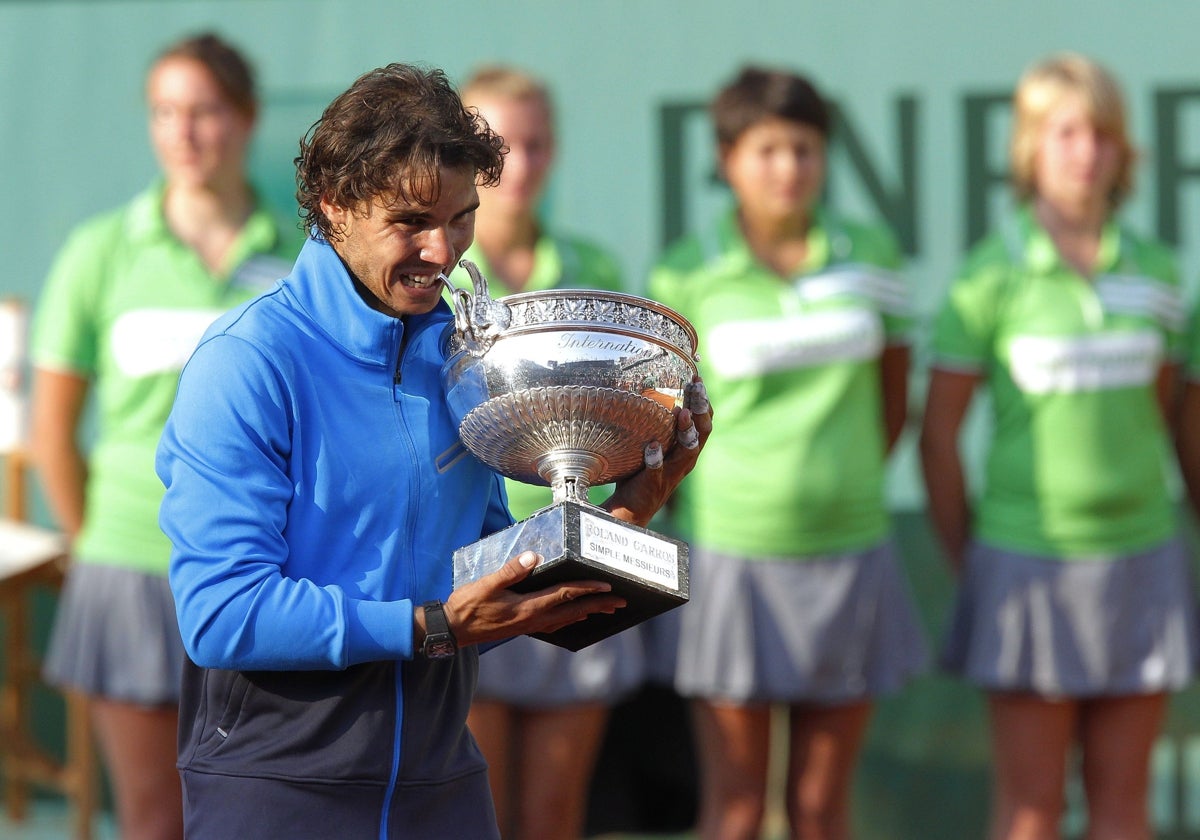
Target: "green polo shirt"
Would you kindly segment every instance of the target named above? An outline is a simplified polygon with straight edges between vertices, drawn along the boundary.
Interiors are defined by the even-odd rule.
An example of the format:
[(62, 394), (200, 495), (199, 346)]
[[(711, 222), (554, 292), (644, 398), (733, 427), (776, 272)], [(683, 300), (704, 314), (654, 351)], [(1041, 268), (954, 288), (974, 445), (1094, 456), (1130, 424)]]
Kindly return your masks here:
[(708, 548), (748, 557), (801, 557), (868, 548), (884, 538), (890, 527), (884, 501), (885, 441), (879, 361), (887, 343), (905, 343), (911, 326), (907, 290), (896, 271), (901, 261), (895, 238), (883, 228), (858, 224), (819, 209), (810, 228), (806, 263), (796, 276), (784, 279), (754, 258), (731, 211), (712, 230), (686, 238), (668, 251), (649, 277), (648, 295), (675, 309), (691, 321), (699, 333), (700, 368), (714, 408), (715, 426), (697, 465), (676, 493), (677, 524), (692, 541)]
[(157, 443), (174, 399), (179, 372), (206, 328), (224, 311), (270, 287), (287, 272), (304, 239), (297, 227), (261, 208), (254, 211), (230, 251), (227, 265), (217, 274), (210, 273), (197, 256), (168, 230), (162, 209), (165, 186), (159, 182), (121, 208), (90, 219), (73, 231), (54, 261), (36, 310), (31, 339), (31, 358), (36, 367), (73, 373), (93, 380), (97, 427), (88, 458), (85, 522), (73, 550), (81, 562), (102, 562), (166, 575), (170, 546), (157, 524), (158, 509), (164, 490), (153, 469)]
[[(619, 265), (611, 255), (593, 243), (584, 239), (544, 233), (535, 244), (533, 270), (524, 291), (531, 292), (558, 289), (581, 288), (624, 292)], [(508, 479), (505, 483), (511, 512), (518, 521), (553, 502), (549, 488)], [(493, 272), (479, 245), (473, 244), (463, 257), (477, 265), (484, 277), (490, 277)], [(469, 290), (473, 287), (465, 270), (457, 267), (449, 278), (458, 286)], [(611, 492), (611, 487), (596, 487), (590, 489), (589, 498), (594, 503), (598, 503)], [(497, 283), (488, 290), (493, 297), (502, 297), (508, 292)]]
[(952, 286), (934, 328), (935, 367), (980, 373), (991, 393), (993, 431), (987, 455), (984, 489), (975, 509), (974, 532), (979, 539), (1003, 548), (1063, 558), (1141, 550), (1166, 540), (1177, 528), (1169, 491), (1169, 441), (1155, 394), (1155, 382), (1164, 361), (1179, 358), (1184, 321), (1175, 262), (1167, 249), (1110, 223), (1103, 230), (1097, 273), (1090, 281), (1063, 262), (1046, 232), (1025, 208), (1011, 218), (1004, 229), (976, 246)]

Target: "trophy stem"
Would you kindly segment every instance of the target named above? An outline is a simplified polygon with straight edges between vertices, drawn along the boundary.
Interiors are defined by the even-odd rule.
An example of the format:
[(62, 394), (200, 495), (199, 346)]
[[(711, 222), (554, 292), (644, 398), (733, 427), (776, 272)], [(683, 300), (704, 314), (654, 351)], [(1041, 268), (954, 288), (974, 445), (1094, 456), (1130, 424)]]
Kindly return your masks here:
[(591, 485), (590, 476), (599, 473), (603, 467), (601, 460), (592, 453), (582, 450), (558, 450), (548, 454), (538, 461), (537, 468), (539, 475), (549, 483), (552, 489), (554, 503), (559, 503), (567, 500), (588, 503), (588, 491)]

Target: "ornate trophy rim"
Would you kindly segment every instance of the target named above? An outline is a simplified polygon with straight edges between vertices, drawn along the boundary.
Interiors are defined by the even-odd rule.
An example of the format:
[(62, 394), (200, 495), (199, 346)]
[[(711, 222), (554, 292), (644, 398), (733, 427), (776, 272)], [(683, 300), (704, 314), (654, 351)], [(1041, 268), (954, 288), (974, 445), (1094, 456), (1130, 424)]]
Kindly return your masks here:
[(578, 327), (579, 321), (566, 318), (521, 322), (522, 306), (540, 301), (559, 299), (577, 299), (583, 301), (605, 301), (622, 304), (641, 310), (649, 310), (671, 321), (687, 338), (686, 346), (675, 345), (653, 331), (619, 320), (601, 320), (587, 321), (588, 325), (605, 324), (615, 327), (614, 331), (627, 330), (648, 338), (658, 343), (686, 351), (694, 363), (698, 341), (698, 333), (692, 324), (677, 311), (652, 299), (628, 293), (603, 290), (577, 289), (552, 289), (520, 292), (504, 296), (495, 300), (509, 307), (513, 320), (505, 330), (505, 334), (544, 329), (556, 329), (573, 324)]

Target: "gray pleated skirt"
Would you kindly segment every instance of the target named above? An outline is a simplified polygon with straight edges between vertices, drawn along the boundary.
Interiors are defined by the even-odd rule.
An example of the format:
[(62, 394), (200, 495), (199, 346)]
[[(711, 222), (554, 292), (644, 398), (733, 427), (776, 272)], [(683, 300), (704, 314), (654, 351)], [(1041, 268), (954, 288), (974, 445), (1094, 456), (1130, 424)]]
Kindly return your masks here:
[(185, 656), (168, 579), (123, 568), (75, 561), (70, 567), (59, 599), (43, 671), (50, 684), (118, 701), (150, 706), (176, 704), (179, 699), (181, 674)]
[(545, 708), (585, 702), (616, 703), (639, 687), (644, 677), (643, 644), (636, 626), (574, 652), (528, 636), (517, 637), (480, 655), (478, 683), (475, 695), (476, 699), (497, 701), (528, 708)]
[(677, 607), (654, 617), (638, 626), (643, 642), (647, 683), (663, 686), (673, 687), (675, 681), (681, 623), (683, 614), (682, 607)]
[(1025, 554), (976, 543), (969, 546), (941, 659), (944, 668), (985, 689), (1031, 691), (1048, 696), (1075, 697), (1140, 694), (1181, 689), (1194, 677), (1199, 649), (1195, 594), (1187, 549), (1177, 537), (1153, 549), (1125, 556), (1062, 560)]
[(893, 543), (889, 541), (867, 551), (807, 558), (745, 559), (693, 547), (691, 555), (691, 601), (681, 608), (676, 687), (681, 695), (735, 703), (768, 702), (833, 704), (860, 701), (899, 690), (908, 680), (928, 667), (928, 647)]

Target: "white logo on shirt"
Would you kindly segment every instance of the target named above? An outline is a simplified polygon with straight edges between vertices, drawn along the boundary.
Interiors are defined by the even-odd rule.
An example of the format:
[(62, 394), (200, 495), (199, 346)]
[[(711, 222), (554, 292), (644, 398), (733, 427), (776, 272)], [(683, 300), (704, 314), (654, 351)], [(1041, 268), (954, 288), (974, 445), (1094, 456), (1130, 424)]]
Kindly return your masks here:
[(1147, 329), (1133, 332), (1110, 332), (1074, 337), (1021, 336), (1013, 338), (1009, 346), (1010, 367), (1014, 381), (1023, 392), (1034, 394), (1082, 392), (1147, 385), (1156, 379), (1163, 352), (1163, 339), (1159, 332)]
[(806, 302), (815, 302), (837, 297), (850, 296), (874, 301), (881, 311), (895, 315), (909, 315), (909, 303), (906, 285), (897, 273), (864, 264), (846, 264), (831, 267), (819, 274), (801, 277), (795, 281), (794, 287), (800, 299)]
[(224, 311), (219, 309), (150, 309), (130, 310), (119, 316), (113, 324), (110, 339), (110, 346), (115, 364), (123, 376), (138, 377), (181, 370), (207, 329)]
[(1128, 275), (1102, 275), (1095, 280), (1095, 290), (1105, 310), (1110, 313), (1150, 318), (1170, 330), (1179, 331), (1185, 327), (1186, 317), (1186, 308), (1182, 303), (1178, 289), (1168, 284), (1147, 277)]
[(708, 339), (706, 356), (717, 373), (728, 378), (740, 378), (840, 361), (859, 361), (878, 357), (884, 345), (882, 324), (875, 312), (866, 308), (852, 308), (798, 315), (785, 318), (730, 322), (715, 326)]

